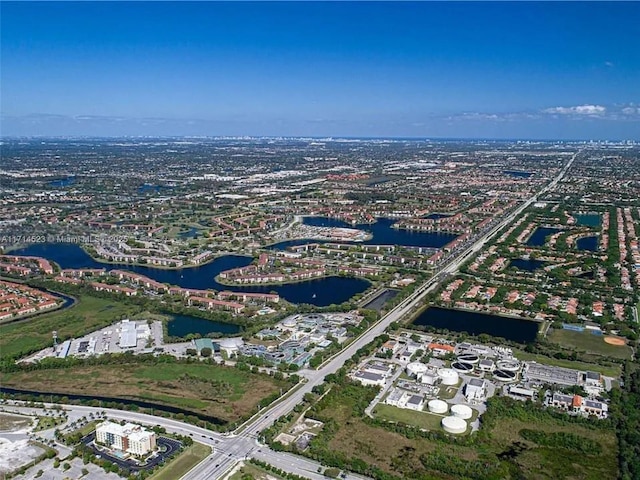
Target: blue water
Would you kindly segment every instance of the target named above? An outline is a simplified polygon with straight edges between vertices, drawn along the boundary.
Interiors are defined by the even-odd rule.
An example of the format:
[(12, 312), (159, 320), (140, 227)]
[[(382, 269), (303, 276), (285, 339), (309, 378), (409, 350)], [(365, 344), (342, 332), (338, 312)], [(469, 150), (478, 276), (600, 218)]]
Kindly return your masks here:
[(449, 214), (432, 213), (423, 217), (425, 219), (434, 220), (438, 220), (443, 218), (447, 218), (451, 216), (453, 216)]
[(523, 319), (503, 317), (494, 315), (435, 307), (430, 307), (417, 317), (412, 323), (418, 326), (431, 326), (438, 329), (445, 329), (458, 332), (466, 332), (473, 335), (486, 334), (496, 337), (500, 337), (517, 342), (524, 343), (532, 342), (537, 338), (538, 324), (533, 321)]
[(49, 182), (48, 186), (53, 187), (66, 187), (71, 185), (75, 183), (75, 177), (71, 176), (63, 179), (59, 179)]
[(502, 172), (504, 173), (511, 176), (521, 178), (528, 178), (532, 176), (533, 172), (520, 171), (516, 170), (506, 170)]
[(544, 227), (538, 227), (533, 233), (529, 239), (526, 243), (526, 245), (531, 246), (543, 246), (546, 242), (546, 237), (550, 236), (563, 230), (558, 228)]
[(147, 184), (146, 183), (139, 186), (138, 191), (140, 193), (158, 193), (164, 190), (169, 190), (173, 188), (173, 187), (161, 185), (157, 185)]
[(532, 272), (545, 266), (545, 262), (542, 261), (529, 259), (530, 260), (520, 259), (514, 259), (509, 263), (509, 267), (514, 266), (516, 269), (525, 271)]
[(169, 336), (182, 337), (192, 333), (198, 333), (204, 337), (210, 333), (219, 333), (227, 335), (233, 335), (238, 334), (241, 330), (240, 325), (218, 322), (187, 315), (173, 315), (167, 324), (167, 332)]
[(360, 224), (352, 225), (340, 220), (323, 217), (305, 217), (303, 221), (305, 225), (324, 227), (355, 228), (370, 232), (373, 236), (371, 239), (364, 242), (357, 242), (366, 245), (393, 245), (440, 248), (457, 238), (457, 234), (434, 232), (417, 232), (391, 228), (396, 220), (385, 218), (379, 218), (374, 224)]
[(590, 236), (588, 237), (584, 237), (577, 240), (576, 245), (578, 250), (593, 251), (598, 251), (598, 238), (595, 236)]
[(573, 216), (576, 219), (577, 225), (581, 226), (598, 227), (601, 225), (601, 214), (577, 214)]
[(108, 270), (119, 269), (136, 272), (160, 282), (185, 288), (224, 290), (267, 293), (274, 291), (290, 303), (306, 303), (318, 306), (325, 306), (342, 303), (367, 289), (370, 284), (367, 280), (347, 277), (331, 277), (284, 285), (240, 287), (223, 285), (215, 281), (215, 277), (222, 271), (249, 265), (253, 259), (245, 256), (228, 255), (217, 258), (207, 264), (195, 267), (170, 270), (137, 265), (100, 263), (94, 260), (76, 244), (50, 243), (40, 243), (24, 248), (12, 251), (12, 255), (40, 256), (55, 262), (62, 268), (104, 268)]
[(180, 232), (176, 235), (180, 238), (185, 239), (190, 238), (194, 238), (198, 235), (200, 231), (199, 229), (195, 227), (191, 227), (186, 231)]

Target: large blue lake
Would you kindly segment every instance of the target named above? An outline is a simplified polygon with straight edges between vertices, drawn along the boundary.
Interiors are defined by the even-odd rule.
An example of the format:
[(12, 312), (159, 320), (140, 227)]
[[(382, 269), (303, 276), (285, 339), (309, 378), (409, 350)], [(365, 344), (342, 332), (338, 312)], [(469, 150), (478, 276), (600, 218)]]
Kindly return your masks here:
[(108, 270), (119, 269), (131, 271), (141, 274), (160, 282), (187, 288), (224, 290), (267, 293), (274, 291), (291, 303), (304, 303), (320, 306), (343, 303), (355, 295), (367, 289), (370, 283), (364, 279), (344, 277), (330, 277), (283, 285), (240, 287), (225, 286), (215, 281), (215, 277), (222, 271), (249, 265), (252, 261), (251, 257), (231, 255), (219, 257), (209, 263), (196, 267), (171, 270), (125, 264), (109, 264), (96, 261), (77, 245), (58, 243), (40, 243), (9, 252), (13, 255), (39, 256), (55, 262), (62, 268), (104, 268)]
[(240, 326), (235, 324), (225, 323), (209, 320), (187, 315), (172, 315), (170, 320), (167, 323), (167, 335), (177, 337), (184, 337), (192, 333), (198, 333), (204, 337), (208, 334), (213, 333), (219, 333), (225, 335), (235, 335), (241, 332)]
[(434, 307), (430, 307), (417, 317), (412, 324), (419, 326), (431, 326), (438, 329), (445, 329), (457, 332), (466, 332), (473, 335), (486, 334), (522, 343), (532, 342), (536, 339), (538, 330), (538, 323), (525, 319), (511, 318), (488, 314)]
[[(433, 232), (418, 232), (407, 230), (393, 228), (392, 225), (398, 221), (386, 218), (378, 218), (376, 223), (370, 224), (357, 224), (353, 225), (337, 219), (322, 217), (304, 217), (303, 223), (311, 226), (345, 228), (354, 228), (363, 230), (372, 234), (372, 238), (366, 241), (356, 243), (367, 245), (393, 245), (417, 247), (422, 247), (441, 248), (455, 239), (458, 235), (449, 233)], [(279, 249), (284, 249), (288, 247), (308, 243), (314, 240), (300, 240), (298, 239), (280, 242), (270, 246), (270, 248)]]

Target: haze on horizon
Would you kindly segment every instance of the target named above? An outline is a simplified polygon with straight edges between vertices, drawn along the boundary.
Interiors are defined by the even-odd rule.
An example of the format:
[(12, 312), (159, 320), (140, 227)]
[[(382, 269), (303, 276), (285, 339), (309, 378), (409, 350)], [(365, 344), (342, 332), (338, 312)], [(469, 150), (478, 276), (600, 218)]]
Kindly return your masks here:
[(291, 2), (274, 3), (144, 2), (1, 2), (1, 136), (138, 136), (143, 135), (416, 137), (570, 139), (640, 139), (640, 4), (636, 2), (503, 3)]

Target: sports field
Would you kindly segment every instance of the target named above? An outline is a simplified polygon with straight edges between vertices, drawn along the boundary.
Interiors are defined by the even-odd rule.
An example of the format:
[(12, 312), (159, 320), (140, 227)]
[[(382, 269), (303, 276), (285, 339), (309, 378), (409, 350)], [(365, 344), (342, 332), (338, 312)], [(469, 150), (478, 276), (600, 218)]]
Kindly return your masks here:
[(550, 342), (565, 346), (569, 346), (581, 351), (597, 355), (619, 359), (627, 359), (631, 358), (631, 348), (626, 346), (613, 345), (605, 342), (605, 335), (595, 335), (587, 331), (582, 332), (560, 329), (555, 329), (547, 335)]

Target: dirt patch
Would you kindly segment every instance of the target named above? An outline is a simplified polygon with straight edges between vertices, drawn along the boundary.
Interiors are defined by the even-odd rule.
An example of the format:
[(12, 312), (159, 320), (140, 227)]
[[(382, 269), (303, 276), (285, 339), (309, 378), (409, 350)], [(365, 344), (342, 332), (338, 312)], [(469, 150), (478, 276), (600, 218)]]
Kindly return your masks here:
[(626, 345), (626, 340), (620, 337), (606, 336), (604, 339), (605, 342), (611, 345), (619, 346), (623, 346)]

